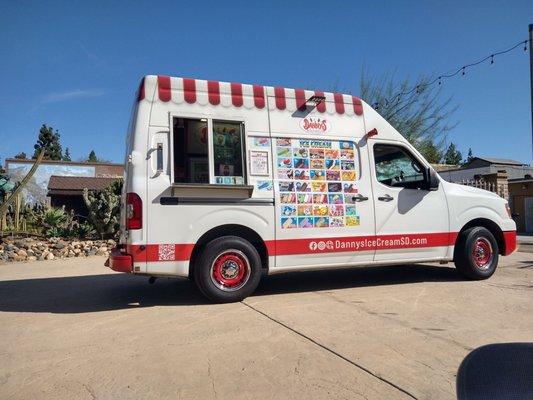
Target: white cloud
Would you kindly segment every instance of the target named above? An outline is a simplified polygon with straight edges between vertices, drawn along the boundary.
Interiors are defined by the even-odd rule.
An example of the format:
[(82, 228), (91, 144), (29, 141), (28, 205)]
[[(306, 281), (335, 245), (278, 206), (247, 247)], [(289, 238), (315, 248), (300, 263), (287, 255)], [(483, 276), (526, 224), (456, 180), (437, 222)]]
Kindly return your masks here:
[(43, 100), (44, 103), (53, 103), (71, 100), (83, 98), (87, 98), (98, 97), (104, 95), (104, 91), (100, 90), (88, 90), (76, 89), (71, 91), (57, 92), (51, 93), (45, 96)]

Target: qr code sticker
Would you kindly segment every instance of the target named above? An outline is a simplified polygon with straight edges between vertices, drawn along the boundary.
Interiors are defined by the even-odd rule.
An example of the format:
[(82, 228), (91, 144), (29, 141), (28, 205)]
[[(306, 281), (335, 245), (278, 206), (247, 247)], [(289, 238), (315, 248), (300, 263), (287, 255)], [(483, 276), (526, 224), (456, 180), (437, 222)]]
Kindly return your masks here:
[(173, 261), (175, 258), (175, 246), (172, 244), (160, 244), (158, 248), (158, 259), (162, 261)]

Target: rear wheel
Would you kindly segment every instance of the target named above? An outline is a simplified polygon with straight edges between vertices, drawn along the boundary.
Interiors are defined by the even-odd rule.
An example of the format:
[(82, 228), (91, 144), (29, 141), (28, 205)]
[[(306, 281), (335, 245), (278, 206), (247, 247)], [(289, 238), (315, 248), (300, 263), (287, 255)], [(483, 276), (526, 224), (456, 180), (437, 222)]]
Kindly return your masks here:
[(498, 245), (492, 233), (487, 229), (483, 227), (473, 227), (462, 232), (458, 238), (456, 246), (454, 260), (457, 269), (465, 278), (476, 280), (486, 279), (493, 275), (496, 269), (498, 262)]
[(213, 240), (207, 244), (194, 266), (194, 279), (201, 292), (210, 300), (216, 302), (233, 302), (242, 300), (253, 293), (259, 283), (261, 276), (261, 259), (255, 247), (247, 241), (239, 237), (231, 236), (226, 236)]

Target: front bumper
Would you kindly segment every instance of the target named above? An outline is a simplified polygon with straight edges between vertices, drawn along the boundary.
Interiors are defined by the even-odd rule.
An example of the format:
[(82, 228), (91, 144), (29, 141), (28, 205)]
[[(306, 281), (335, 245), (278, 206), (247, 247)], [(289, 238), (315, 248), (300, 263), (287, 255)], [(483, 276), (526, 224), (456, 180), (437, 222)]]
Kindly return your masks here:
[(516, 250), (517, 248), (517, 236), (516, 231), (505, 231), (503, 232), (504, 242), (505, 245), (503, 255), (506, 256), (510, 254)]
[(112, 249), (109, 257), (105, 264), (108, 267), (113, 270), (118, 272), (131, 273), (133, 272), (133, 258), (131, 254), (125, 253), (120, 247), (116, 247)]

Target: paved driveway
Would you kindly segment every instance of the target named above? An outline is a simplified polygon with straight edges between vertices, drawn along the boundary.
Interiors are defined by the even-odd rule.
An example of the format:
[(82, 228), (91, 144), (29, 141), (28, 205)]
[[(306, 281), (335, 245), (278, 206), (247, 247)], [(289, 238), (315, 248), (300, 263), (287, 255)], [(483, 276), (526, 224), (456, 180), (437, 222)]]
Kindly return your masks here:
[(486, 282), (460, 281), (452, 266), (400, 266), (280, 275), (265, 278), (256, 295), (241, 303), (221, 305), (207, 304), (189, 281), (165, 279), (149, 285), (146, 278), (113, 273), (102, 267), (104, 258), (94, 258), (0, 265), (0, 399), (364, 399), (455, 398), (455, 373), (462, 359), (474, 348), (492, 342), (533, 341), (533, 256), (528, 253), (516, 253), (502, 261), (496, 275)]

